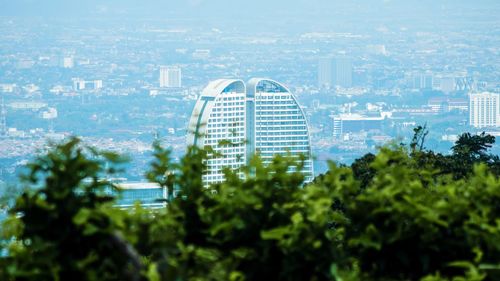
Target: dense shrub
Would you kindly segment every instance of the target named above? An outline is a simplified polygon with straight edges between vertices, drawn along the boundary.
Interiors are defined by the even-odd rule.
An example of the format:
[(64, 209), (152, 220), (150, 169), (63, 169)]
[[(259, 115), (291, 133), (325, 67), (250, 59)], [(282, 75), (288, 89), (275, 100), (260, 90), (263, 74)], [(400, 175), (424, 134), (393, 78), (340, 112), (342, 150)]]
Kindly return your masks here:
[(362, 280), (418, 280), (429, 275), (449, 277), (467, 275), (466, 280), (498, 280), (499, 276), (493, 270), (483, 271), (479, 269), (493, 269), (499, 265), (500, 257), (500, 237), (500, 183), (497, 178), (487, 171), (486, 164), (477, 165), (466, 180), (453, 180), (452, 175), (435, 178), (436, 171), (415, 169), (415, 159), (410, 158), (404, 150), (383, 148), (370, 165), (374, 170), (374, 177), (367, 187), (361, 188), (354, 184), (348, 189), (334, 184), (342, 173), (334, 168), (320, 183), (334, 188), (334, 200), (339, 203), (335, 209), (348, 219), (345, 225), (336, 226), (344, 231), (345, 258), (359, 264)]
[[(329, 171), (310, 184), (304, 186), (302, 174), (288, 172), (298, 161), (289, 157), (276, 157), (270, 165), (264, 166), (256, 156), (247, 167), (237, 171), (226, 171), (226, 182), (205, 189), (201, 179), (207, 152), (196, 148), (190, 148), (180, 163), (172, 163), (169, 151), (156, 144), (151, 169), (146, 174), (147, 179), (169, 188), (168, 207), (158, 210), (147, 210), (137, 206), (126, 211), (115, 208), (109, 191), (114, 185), (105, 180), (117, 172), (123, 159), (114, 154), (83, 147), (76, 138), (56, 147), (46, 155), (39, 157), (28, 166), (30, 172), (22, 179), (28, 188), (18, 197), (7, 221), (3, 224), (1, 246), (7, 251), (0, 259), (0, 280), (426, 280), (500, 280), (500, 183), (495, 171), (497, 158), (485, 152), (493, 140), (486, 135), (474, 136), (466, 135), (457, 143), (451, 156), (445, 156), (423, 149), (423, 137), (416, 137), (409, 149), (399, 146), (388, 146), (355, 162), (352, 167), (339, 167), (331, 162)], [(171, 197), (174, 187), (180, 190), (179, 197)]]
[(114, 187), (102, 177), (116, 173), (118, 164), (123, 161), (118, 155), (107, 152), (100, 152), (94, 149), (81, 147), (78, 139), (72, 139), (66, 143), (56, 147), (46, 155), (38, 158), (28, 165), (30, 172), (22, 178), (23, 183), (31, 187), (18, 197), (14, 207), (10, 210), (11, 216), (4, 224), (2, 230), (3, 244), (8, 246), (8, 255), (0, 260), (0, 279), (7, 280), (137, 280), (140, 263), (133, 250), (116, 230), (117, 226), (113, 218), (112, 198), (105, 191)]

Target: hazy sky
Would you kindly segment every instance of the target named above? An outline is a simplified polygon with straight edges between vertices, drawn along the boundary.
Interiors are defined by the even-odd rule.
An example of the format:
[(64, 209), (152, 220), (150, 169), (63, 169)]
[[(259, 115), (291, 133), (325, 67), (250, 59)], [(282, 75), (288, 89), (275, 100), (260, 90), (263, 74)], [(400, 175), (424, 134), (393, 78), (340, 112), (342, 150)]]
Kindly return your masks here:
[(467, 0), (99, 0), (82, 0), (78, 1), (72, 0), (0, 0), (0, 15), (7, 16), (32, 16), (36, 15), (46, 17), (73, 16), (123, 15), (142, 17), (160, 17), (164, 15), (174, 14), (187, 17), (200, 17), (209, 16), (228, 17), (244, 15), (251, 17), (268, 16), (274, 16), (285, 13), (303, 15), (321, 13), (350, 12), (363, 11), (371, 13), (375, 17), (379, 13), (405, 13), (410, 12), (424, 15), (452, 9), (468, 9), (473, 8), (498, 10), (500, 6), (500, 0), (477, 0), (473, 1)]
[(422, 31), (448, 30), (483, 29), (487, 26), (499, 30), (500, 0), (326, 0), (99, 0), (0, 0), (0, 16), (45, 19), (69, 19), (78, 22), (79, 19), (91, 19), (86, 23), (99, 24), (95, 19), (103, 20), (115, 23), (135, 24), (135, 20), (183, 20), (190, 23), (181, 27), (229, 27), (247, 31), (277, 31), (297, 33), (310, 31), (367, 32), (378, 26), (390, 27), (404, 27)]

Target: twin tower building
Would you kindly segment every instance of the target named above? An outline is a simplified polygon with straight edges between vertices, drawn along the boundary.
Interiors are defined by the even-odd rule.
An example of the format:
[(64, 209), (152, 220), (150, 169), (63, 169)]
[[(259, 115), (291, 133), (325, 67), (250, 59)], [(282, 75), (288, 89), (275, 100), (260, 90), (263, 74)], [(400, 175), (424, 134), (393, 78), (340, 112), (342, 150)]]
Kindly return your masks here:
[(269, 164), (275, 155), (305, 156), (305, 161), (301, 171), (304, 175), (306, 182), (312, 181), (314, 175), (308, 126), (304, 113), (293, 94), (283, 85), (270, 79), (252, 78), (245, 84), (242, 80), (232, 79), (221, 79), (210, 82), (197, 101), (190, 120), (189, 127), (188, 144), (200, 147), (211, 147), (215, 153), (213, 157), (206, 159), (206, 170), (203, 176), (203, 182), (207, 185), (224, 181), (223, 168), (237, 169), (247, 164), (251, 157), (256, 154), (260, 156), (264, 164)]

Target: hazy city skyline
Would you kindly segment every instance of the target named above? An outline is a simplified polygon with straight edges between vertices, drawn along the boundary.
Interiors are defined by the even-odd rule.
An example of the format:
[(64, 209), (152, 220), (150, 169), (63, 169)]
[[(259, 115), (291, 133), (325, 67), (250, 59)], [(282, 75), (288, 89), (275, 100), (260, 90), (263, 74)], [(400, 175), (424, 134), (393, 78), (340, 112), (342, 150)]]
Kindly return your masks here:
[[(360, 0), (344, 1), (262, 1), (195, 0), (191, 1), (61, 1), (0, 0), (0, 93), (5, 108), (0, 111), (0, 181), (13, 180), (26, 162), (44, 148), (48, 140), (60, 140), (72, 135), (78, 136), (88, 143), (134, 156), (125, 176), (130, 180), (141, 178), (154, 139), (159, 139), (173, 150), (174, 157), (180, 157), (185, 152), (187, 128), (191, 112), (208, 82), (220, 78), (248, 80), (252, 77), (268, 77), (283, 84), (294, 94), (309, 124), (311, 136), (310, 142), (316, 174), (325, 171), (328, 159), (347, 164), (389, 142), (407, 143), (415, 126), (426, 124), (430, 131), (426, 141), (429, 148), (448, 154), (450, 145), (460, 133), (485, 131), (500, 136), (499, 126), (474, 126), (469, 108), (472, 93), (500, 93), (500, 1), (415, 1)], [(162, 67), (176, 67), (179, 71), (161, 71)], [(343, 63), (335, 62), (335, 58), (349, 58)], [(500, 148), (494, 145), (493, 151), (498, 153)]]

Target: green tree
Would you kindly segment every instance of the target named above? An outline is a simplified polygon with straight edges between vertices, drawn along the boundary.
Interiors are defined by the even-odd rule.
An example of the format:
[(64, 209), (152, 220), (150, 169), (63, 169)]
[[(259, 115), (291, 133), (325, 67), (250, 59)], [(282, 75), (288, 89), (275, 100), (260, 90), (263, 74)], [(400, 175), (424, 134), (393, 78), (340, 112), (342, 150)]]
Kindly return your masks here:
[(479, 161), (486, 162), (492, 157), (487, 153), (488, 148), (489, 150), (495, 142), (495, 137), (487, 134), (484, 132), (478, 135), (472, 135), (469, 133), (465, 133), (460, 136), (452, 148), (454, 156), (455, 155), (471, 162), (475, 162)]
[(10, 211), (11, 216), (5, 224), (2, 230), (4, 238), (9, 241), (7, 257), (1, 260), (2, 265), (0, 271), (4, 280), (139, 280), (140, 265), (139, 258), (135, 252), (121, 236), (113, 218), (117, 210), (112, 209), (113, 199), (108, 192), (115, 187), (104, 178), (119, 171), (119, 164), (125, 160), (111, 152), (100, 152), (94, 149), (83, 147), (78, 139), (74, 138), (64, 144), (57, 146), (45, 155), (38, 157), (28, 165), (29, 172), (21, 179), (28, 187), (24, 193), (17, 198), (15, 205)]
[(335, 190), (335, 200), (340, 202), (342, 214), (346, 217), (348, 223), (336, 226), (343, 229), (346, 256), (344, 262), (359, 264), (362, 280), (417, 280), (431, 276), (446, 279), (461, 276), (470, 276), (465, 280), (496, 280), (495, 272), (479, 270), (500, 263), (500, 245), (494, 241), (500, 241), (500, 228), (498, 223), (500, 195), (500, 181), (488, 171), (485, 165), (476, 166), (467, 180), (455, 181), (448, 176), (436, 177), (433, 171), (417, 167), (415, 162), (403, 148), (387, 148), (382, 148), (371, 165), (376, 172), (371, 184), (362, 190), (351, 184), (348, 189), (337, 184), (338, 180), (325, 178), (324, 184), (332, 186)]
[(371, 153), (367, 153), (362, 157), (357, 159), (352, 163), (351, 168), (353, 172), (354, 177), (360, 181), (362, 187), (365, 187), (369, 185), (375, 175), (376, 171), (376, 170), (371, 167), (372, 164), (375, 159), (375, 155)]
[[(332, 262), (339, 253), (336, 248), (340, 234), (329, 228), (331, 222), (341, 218), (334, 217), (330, 207), (332, 203), (327, 189), (323, 186), (303, 188), (303, 175), (298, 172), (290, 172), (290, 168), (302, 169), (296, 158), (278, 157), (268, 166), (263, 165), (258, 157), (254, 158), (249, 166), (237, 171), (225, 170), (226, 181), (208, 188), (204, 187), (201, 181), (207, 151), (192, 147), (182, 161), (175, 173), (175, 183), (180, 189), (180, 196), (171, 201), (166, 211), (156, 216), (162, 222), (150, 228), (149, 237), (153, 237), (150, 259), (161, 277), (165, 280), (250, 280), (332, 280)], [(152, 167), (150, 173), (155, 174), (158, 169)]]
[(424, 149), (425, 139), (429, 133), (429, 132), (425, 123), (424, 126), (418, 126), (412, 130), (415, 132), (411, 142), (410, 143), (410, 148), (412, 152), (421, 151), (425, 150)]
[(452, 157), (454, 161), (452, 168), (456, 178), (465, 178), (472, 170), (472, 166), (477, 163), (486, 163), (492, 170), (494, 172), (498, 171), (499, 161), (498, 156), (493, 155), (488, 153), (488, 149), (490, 149), (495, 142), (495, 137), (487, 134), (484, 132), (477, 135), (472, 135), (469, 133), (465, 133), (461, 135), (452, 148), (453, 153)]
[[(146, 175), (147, 179), (169, 189), (166, 209), (148, 210), (137, 206), (128, 210), (116, 209), (110, 191), (115, 187), (105, 179), (120, 171), (123, 159), (117, 155), (82, 146), (76, 138), (54, 148), (28, 165), (29, 173), (22, 179), (27, 189), (17, 200), (1, 230), (0, 246), (8, 250), (0, 258), (0, 280), (261, 280), (292, 280), (397, 281), (416, 280), (431, 281), (500, 280), (500, 182), (493, 168), (498, 158), (486, 153), (493, 140), (485, 135), (463, 137), (453, 155), (440, 155), (424, 148), (424, 137), (417, 137), (415, 147), (387, 146), (354, 162), (351, 167), (338, 166), (331, 161), (329, 171), (308, 185), (304, 185), (300, 158), (276, 156), (268, 166), (255, 156), (247, 166), (235, 171), (225, 170), (226, 182), (207, 187), (202, 181), (206, 161), (212, 157), (222, 157), (209, 150), (190, 147), (179, 163), (173, 163), (168, 150), (155, 143), (152, 164)], [(470, 166), (464, 165), (464, 174), (457, 173), (455, 165), (465, 156), (472, 158)], [(173, 186), (179, 188), (180, 195), (172, 199)]]

